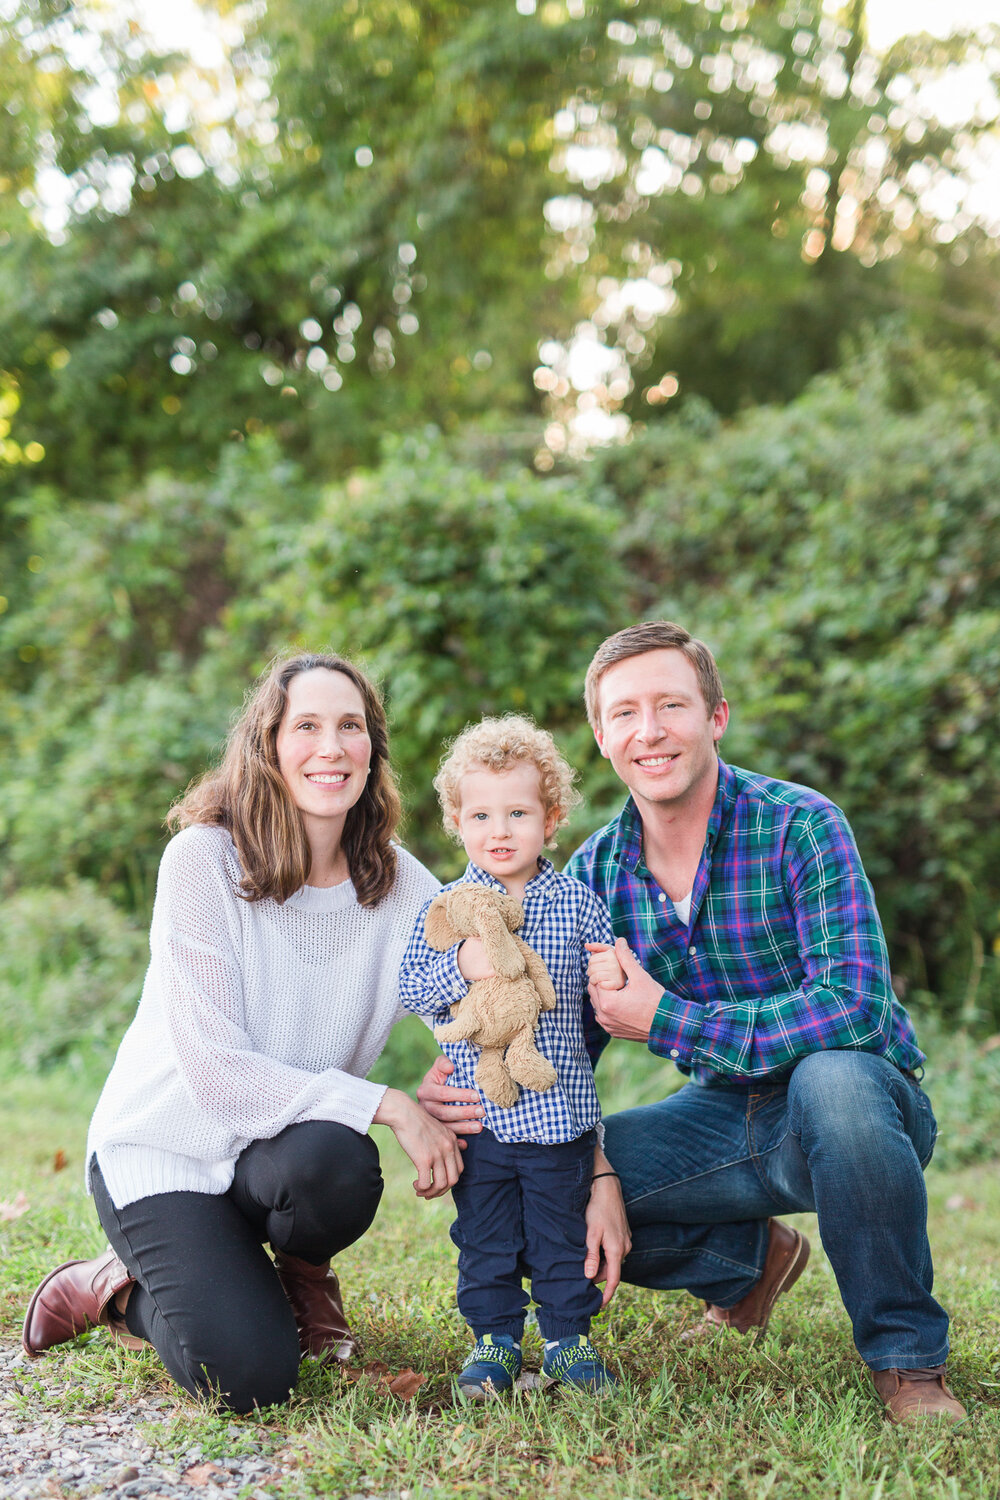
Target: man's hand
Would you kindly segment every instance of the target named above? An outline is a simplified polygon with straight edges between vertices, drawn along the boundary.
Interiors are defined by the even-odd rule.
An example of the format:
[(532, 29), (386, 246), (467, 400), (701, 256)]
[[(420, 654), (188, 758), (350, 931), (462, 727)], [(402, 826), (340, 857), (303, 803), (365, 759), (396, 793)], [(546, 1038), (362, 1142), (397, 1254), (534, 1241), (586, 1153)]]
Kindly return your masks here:
[(651, 1026), (664, 990), (641, 966), (632, 954), (625, 939), (620, 937), (616, 942), (614, 952), (625, 974), (626, 986), (619, 990), (610, 990), (599, 984), (590, 984), (588, 988), (595, 1015), (600, 1025), (613, 1037), (648, 1042)]
[(596, 1176), (597, 1173), (611, 1171), (606, 1158), (598, 1150), (595, 1161), (595, 1177), (586, 1211), (587, 1245), (584, 1273), (589, 1280), (606, 1283), (601, 1308), (609, 1304), (620, 1282), (622, 1262), (631, 1248), (631, 1238), (619, 1181), (616, 1176)]
[(463, 976), (470, 984), (478, 980), (494, 977), (495, 972), (486, 955), (485, 949), (481, 939), (474, 936), (464, 940), (458, 949), (457, 960), (459, 969)]
[[(454, 1064), (442, 1055), (436, 1058), (417, 1090), (417, 1098), (427, 1113), (445, 1125), (460, 1138), (463, 1134), (478, 1133), (482, 1130), (482, 1120), (485, 1113), (477, 1091), (450, 1085), (448, 1080), (454, 1069)], [(459, 1138), (458, 1146), (464, 1147), (464, 1142)]]
[(590, 956), (588, 964), (588, 980), (590, 984), (599, 985), (606, 989), (619, 990), (625, 986), (625, 976), (614, 949), (606, 944), (592, 943), (585, 943), (584, 947)]

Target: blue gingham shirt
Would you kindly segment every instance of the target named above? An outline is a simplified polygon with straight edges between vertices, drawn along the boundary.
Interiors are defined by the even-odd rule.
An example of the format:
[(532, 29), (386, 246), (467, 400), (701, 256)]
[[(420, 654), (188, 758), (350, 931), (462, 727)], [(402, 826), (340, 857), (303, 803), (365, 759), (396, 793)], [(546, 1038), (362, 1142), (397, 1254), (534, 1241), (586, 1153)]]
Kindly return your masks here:
[[(589, 1029), (596, 1027), (587, 992), (587, 942), (614, 944), (609, 912), (600, 899), (577, 879), (556, 872), (550, 860), (539, 859), (539, 874), (528, 881), (523, 900), (525, 920), (517, 935), (543, 959), (551, 976), (557, 1000), (555, 1008), (541, 1015), (534, 1045), (555, 1067), (558, 1081), (545, 1092), (521, 1088), (517, 1102), (507, 1110), (481, 1095), (487, 1128), (501, 1141), (552, 1144), (575, 1140), (596, 1126), (601, 1116), (584, 1034), (584, 1008)], [(450, 1006), (465, 995), (470, 987), (458, 968), (458, 944), (442, 954), (429, 946), (423, 933), (429, 899), (422, 909), (400, 968), (399, 995), (404, 1008), (437, 1026), (450, 1020)], [(468, 1041), (439, 1043), (456, 1069), (450, 1081), (457, 1087), (476, 1089), (474, 1075), (480, 1049)], [(461, 879), (442, 888), (447, 891), (462, 883), (480, 883), (505, 893), (506, 887), (470, 861)]]

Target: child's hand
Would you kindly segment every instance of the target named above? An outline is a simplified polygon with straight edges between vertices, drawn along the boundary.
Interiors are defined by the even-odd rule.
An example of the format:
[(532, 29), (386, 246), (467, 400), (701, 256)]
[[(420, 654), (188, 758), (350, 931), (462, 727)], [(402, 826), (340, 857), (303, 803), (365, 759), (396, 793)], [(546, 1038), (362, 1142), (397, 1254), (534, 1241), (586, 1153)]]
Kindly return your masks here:
[(602, 944), (587, 943), (584, 945), (590, 956), (588, 967), (588, 982), (610, 990), (619, 990), (625, 986), (625, 976), (614, 949)]
[(482, 940), (476, 937), (464, 939), (458, 950), (458, 967), (463, 976), (470, 984), (477, 980), (495, 977), (495, 972), (487, 957)]

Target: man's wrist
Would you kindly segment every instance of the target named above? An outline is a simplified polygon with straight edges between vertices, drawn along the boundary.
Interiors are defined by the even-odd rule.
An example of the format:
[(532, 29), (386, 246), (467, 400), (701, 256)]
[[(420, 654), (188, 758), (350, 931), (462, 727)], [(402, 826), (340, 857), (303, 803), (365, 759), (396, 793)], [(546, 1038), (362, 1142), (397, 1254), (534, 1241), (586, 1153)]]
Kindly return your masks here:
[(679, 1064), (689, 1065), (699, 1044), (704, 1020), (704, 1007), (664, 989), (658, 1000), (656, 1010), (651, 1021), (647, 1042), (648, 1047), (654, 1054)]

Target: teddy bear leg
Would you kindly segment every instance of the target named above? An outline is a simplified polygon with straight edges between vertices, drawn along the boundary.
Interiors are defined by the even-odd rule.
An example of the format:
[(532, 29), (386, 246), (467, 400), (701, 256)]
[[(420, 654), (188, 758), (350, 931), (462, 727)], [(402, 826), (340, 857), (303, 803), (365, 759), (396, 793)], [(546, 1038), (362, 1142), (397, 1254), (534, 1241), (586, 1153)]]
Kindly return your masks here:
[(454, 1042), (473, 1039), (479, 1030), (479, 1019), (473, 1010), (469, 1009), (464, 1012), (460, 1012), (452, 1021), (444, 1023), (434, 1028), (434, 1035), (436, 1040)]
[(512, 1078), (522, 1086), (537, 1091), (545, 1091), (556, 1083), (556, 1072), (551, 1063), (539, 1053), (534, 1043), (532, 1030), (525, 1028), (512, 1040), (507, 1049), (505, 1061)]
[(483, 1048), (475, 1073), (476, 1085), (485, 1095), (502, 1108), (510, 1108), (516, 1103), (520, 1091), (512, 1079), (504, 1061), (503, 1053), (499, 1049)]

